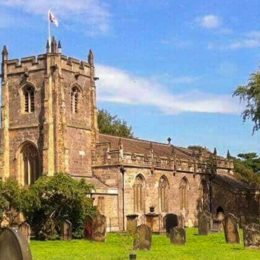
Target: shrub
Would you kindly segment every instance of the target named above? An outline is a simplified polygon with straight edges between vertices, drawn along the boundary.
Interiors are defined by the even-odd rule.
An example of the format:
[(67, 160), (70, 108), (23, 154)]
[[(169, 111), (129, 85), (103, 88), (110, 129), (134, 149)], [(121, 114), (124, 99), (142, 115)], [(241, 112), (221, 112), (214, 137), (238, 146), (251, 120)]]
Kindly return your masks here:
[(58, 173), (51, 177), (43, 176), (36, 181), (25, 193), (25, 198), (26, 204), (24, 208), (24, 213), (35, 234), (37, 239), (57, 239), (60, 232), (61, 223), (66, 219), (72, 222), (73, 232), (73, 236), (78, 238), (82, 237), (84, 220), (88, 215), (91, 216), (95, 214), (95, 209), (92, 204), (92, 200), (88, 196), (93, 187), (85, 183), (84, 180), (78, 181), (74, 179), (67, 174)]

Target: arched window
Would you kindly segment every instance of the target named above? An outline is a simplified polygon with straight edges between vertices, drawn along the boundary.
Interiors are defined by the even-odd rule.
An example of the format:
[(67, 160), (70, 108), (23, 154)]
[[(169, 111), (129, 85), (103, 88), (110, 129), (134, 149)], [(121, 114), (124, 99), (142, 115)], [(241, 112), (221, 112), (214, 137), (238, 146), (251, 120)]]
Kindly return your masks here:
[(139, 175), (136, 176), (135, 181), (133, 188), (134, 202), (134, 211), (136, 212), (140, 212), (144, 211), (145, 206), (144, 205), (144, 183), (145, 185), (143, 176), (139, 174)]
[(201, 199), (203, 207), (203, 208), (208, 210), (209, 208), (209, 192), (208, 185), (206, 181), (207, 180), (202, 180), (201, 183), (200, 192), (201, 190)]
[(38, 151), (36, 147), (32, 144), (31, 143), (27, 143), (22, 146), (22, 147), (19, 154), (19, 171), (22, 182), (24, 185), (28, 185), (32, 184), (38, 179), (40, 175), (39, 170), (39, 162)]
[(24, 110), (26, 113), (30, 113), (34, 112), (35, 108), (34, 97), (35, 92), (34, 87), (33, 87), (29, 85), (25, 86), (23, 90), (24, 98)]
[(73, 114), (78, 113), (79, 103), (79, 95), (80, 91), (79, 91), (78, 87), (74, 86), (72, 89), (71, 96), (71, 110)]
[(167, 212), (168, 210), (168, 194), (169, 184), (167, 178), (164, 176), (162, 176), (159, 181), (159, 200), (160, 208), (162, 212)]
[(180, 209), (188, 209), (188, 181), (185, 177), (181, 180), (179, 189), (180, 193)]

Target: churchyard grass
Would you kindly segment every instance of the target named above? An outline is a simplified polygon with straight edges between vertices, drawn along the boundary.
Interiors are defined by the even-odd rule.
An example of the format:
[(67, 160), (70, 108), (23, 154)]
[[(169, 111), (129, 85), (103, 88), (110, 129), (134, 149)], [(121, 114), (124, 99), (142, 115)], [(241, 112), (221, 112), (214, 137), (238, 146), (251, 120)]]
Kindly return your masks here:
[[(187, 242), (185, 246), (178, 246), (172, 245), (166, 235), (153, 235), (152, 242), (152, 246), (150, 251), (137, 251), (137, 259), (184, 259), (208, 259), (236, 259), (246, 260), (253, 259), (260, 259), (260, 249), (245, 249), (242, 243), (238, 244), (226, 244), (223, 233), (214, 233), (207, 236), (199, 236), (196, 228), (190, 228), (185, 231), (187, 231)], [(31, 247), (33, 258), (35, 260), (76, 260), (89, 259), (93, 260), (100, 259), (127, 259), (132, 247), (132, 240), (131, 236), (124, 234), (108, 233), (106, 242), (93, 242), (85, 240), (59, 241), (31, 241)]]

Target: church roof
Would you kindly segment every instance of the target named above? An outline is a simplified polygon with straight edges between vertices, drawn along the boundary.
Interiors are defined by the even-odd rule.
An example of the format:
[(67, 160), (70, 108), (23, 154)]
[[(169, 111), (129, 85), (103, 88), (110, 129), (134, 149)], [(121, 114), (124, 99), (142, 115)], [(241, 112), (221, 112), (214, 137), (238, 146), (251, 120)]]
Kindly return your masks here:
[(125, 152), (141, 154), (150, 154), (152, 148), (154, 156), (167, 157), (173, 156), (173, 153), (175, 153), (176, 157), (187, 159), (192, 159), (192, 151), (188, 149), (184, 148), (177, 147), (169, 144), (167, 144), (151, 141), (134, 138), (127, 138), (115, 136), (104, 134), (100, 134), (99, 139), (100, 137), (100, 143), (109, 143), (110, 145), (110, 149), (119, 149), (121, 143)]

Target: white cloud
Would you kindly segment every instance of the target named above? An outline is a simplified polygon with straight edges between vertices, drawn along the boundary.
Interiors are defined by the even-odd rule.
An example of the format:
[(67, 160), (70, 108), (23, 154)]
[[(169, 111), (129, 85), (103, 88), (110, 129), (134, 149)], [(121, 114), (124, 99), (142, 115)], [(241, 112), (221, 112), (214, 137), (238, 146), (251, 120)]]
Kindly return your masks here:
[(120, 103), (132, 105), (144, 105), (156, 107), (158, 109), (162, 112), (168, 114), (174, 114), (182, 112), (199, 112), (214, 113), (237, 114), (241, 112), (240, 106), (232, 99), (231, 95), (214, 95), (193, 91), (182, 94), (174, 94), (168, 90), (166, 86), (159, 83), (153, 80), (135, 76), (117, 68), (101, 65), (97, 65), (97, 74), (100, 78), (97, 84), (98, 101)]
[(209, 29), (213, 29), (220, 28), (222, 26), (222, 22), (220, 17), (219, 17), (215, 15), (209, 14), (207, 15), (206, 15), (202, 17), (197, 18), (197, 22), (201, 25), (199, 26)]
[(232, 42), (226, 46), (227, 49), (231, 49), (236, 50), (234, 49), (249, 48), (256, 48), (260, 47), (260, 31), (252, 31), (244, 35), (244, 37), (239, 39)]
[(109, 29), (109, 22), (110, 14), (107, 7), (99, 0), (39, 0), (6, 0), (0, 2), (0, 5), (7, 7), (21, 9), (26, 13), (30, 15), (40, 15), (47, 18), (47, 13), (49, 9), (52, 9), (56, 16), (66, 23), (70, 25), (76, 22), (86, 26), (85, 30), (98, 33), (106, 33)]

